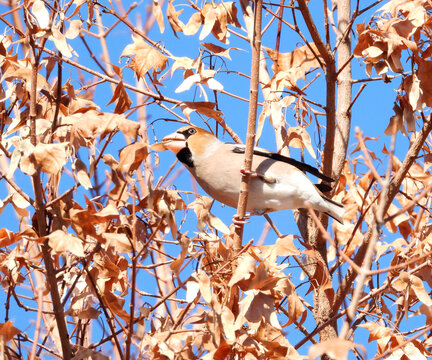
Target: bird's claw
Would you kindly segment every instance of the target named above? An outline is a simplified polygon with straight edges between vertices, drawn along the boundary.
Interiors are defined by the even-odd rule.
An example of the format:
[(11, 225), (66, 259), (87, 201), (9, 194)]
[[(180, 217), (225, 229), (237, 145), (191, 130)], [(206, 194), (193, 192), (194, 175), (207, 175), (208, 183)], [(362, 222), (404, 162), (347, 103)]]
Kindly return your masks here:
[(248, 175), (252, 177), (259, 177), (259, 174), (254, 171), (250, 170), (247, 170), (243, 168), (241, 168), (240, 171), (241, 174), (244, 175)]
[(269, 176), (262, 174), (256, 172), (251, 170), (247, 170), (243, 168), (239, 170), (242, 175), (248, 175), (252, 178), (259, 178), (263, 180), (263, 181), (267, 183), (272, 184), (276, 182), (276, 180), (273, 176)]
[(232, 222), (236, 228), (240, 227), (244, 225), (250, 221), (245, 221), (250, 218), (250, 215), (245, 215), (242, 221), (237, 213), (233, 217)]

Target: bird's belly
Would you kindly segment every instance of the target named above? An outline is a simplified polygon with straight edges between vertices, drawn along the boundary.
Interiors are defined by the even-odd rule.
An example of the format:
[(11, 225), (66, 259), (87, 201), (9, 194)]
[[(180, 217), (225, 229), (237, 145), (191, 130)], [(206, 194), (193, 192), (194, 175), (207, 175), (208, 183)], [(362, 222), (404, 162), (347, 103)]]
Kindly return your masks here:
[[(273, 183), (264, 182), (261, 178), (251, 178), (248, 197), (247, 211), (269, 212), (286, 209), (292, 209), (302, 207), (303, 201), (299, 199), (297, 185), (293, 186), (289, 184), (277, 182)], [(229, 176), (216, 176), (210, 179), (206, 177), (204, 182), (197, 172), (195, 177), (200, 185), (206, 193), (218, 201), (226, 205), (236, 208), (238, 204), (241, 177), (240, 172), (234, 181), (228, 181)]]
[(252, 181), (249, 191), (248, 205), (247, 207), (248, 211), (253, 211), (260, 210), (268, 212), (289, 209), (300, 208), (303, 202), (298, 198), (298, 190), (294, 187), (286, 184), (282, 184), (278, 182), (274, 183), (267, 183)]

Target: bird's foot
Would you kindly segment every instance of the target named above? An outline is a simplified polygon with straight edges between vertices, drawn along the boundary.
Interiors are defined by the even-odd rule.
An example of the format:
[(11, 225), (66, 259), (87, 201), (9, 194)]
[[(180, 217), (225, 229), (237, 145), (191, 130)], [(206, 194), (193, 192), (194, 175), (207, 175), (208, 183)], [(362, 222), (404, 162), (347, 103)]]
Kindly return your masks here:
[(238, 214), (235, 214), (233, 217), (232, 222), (234, 225), (234, 226), (238, 228), (239, 227), (244, 225), (250, 221), (245, 221), (250, 218), (250, 215), (245, 215), (243, 219), (240, 219), (240, 218)]
[(263, 180), (263, 181), (267, 183), (271, 183), (271, 184), (276, 182), (276, 180), (274, 177), (265, 175), (264, 174), (260, 174), (254, 171), (248, 170), (242, 168), (241, 170), (240, 168), (240, 173), (243, 175), (248, 175), (252, 178), (259, 178)]
[(248, 170), (247, 170), (243, 168), (241, 168), (240, 171), (241, 174), (244, 175), (249, 175), (251, 177), (261, 177), (259, 176), (261, 175), (254, 171)]

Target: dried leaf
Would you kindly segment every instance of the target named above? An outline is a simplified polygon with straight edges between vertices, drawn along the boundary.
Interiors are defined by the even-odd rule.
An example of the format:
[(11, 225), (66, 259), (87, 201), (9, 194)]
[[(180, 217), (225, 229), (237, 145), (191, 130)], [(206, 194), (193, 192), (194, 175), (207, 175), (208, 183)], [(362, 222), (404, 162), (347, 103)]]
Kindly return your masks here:
[(205, 115), (218, 121), (218, 123), (224, 123), (223, 114), (220, 110), (215, 110), (216, 103), (210, 102), (183, 102), (178, 106), (180, 106), (184, 115), (190, 120), (190, 114), (195, 111), (201, 114)]
[(128, 56), (132, 56), (131, 63), (127, 66), (134, 70), (138, 78), (142, 78), (153, 67), (153, 75), (156, 79), (156, 75), (165, 69), (168, 59), (160, 52), (151, 46), (144, 42), (144, 40), (140, 37), (133, 37), (133, 43), (126, 46), (122, 52), (121, 57)]
[(76, 19), (71, 21), (68, 29), (65, 34), (65, 37), (68, 39), (75, 39), (80, 33), (82, 29), (82, 25), (83, 25), (81, 20)]
[(286, 139), (284, 145), (291, 146), (295, 148), (306, 148), (308, 151), (311, 157), (315, 159), (316, 157), (314, 150), (311, 143), (311, 139), (305, 128), (301, 126), (291, 127), (288, 130)]
[(87, 190), (93, 187), (91, 183), (91, 181), (89, 177), (87, 168), (84, 162), (83, 163), (80, 159), (76, 159), (75, 164), (75, 168), (78, 182)]
[(165, 27), (162, 10), (158, 0), (153, 0), (153, 7), (152, 9), (153, 15), (155, 18), (157, 22), (161, 33), (164, 33)]
[(0, 323), (0, 342), (4, 344), (5, 343), (9, 342), (11, 340), (17, 335), (21, 334), (20, 330), (14, 327), (11, 321), (7, 321), (6, 323)]
[(124, 86), (123, 81), (120, 81), (116, 87), (113, 96), (107, 105), (112, 104), (110, 103), (116, 102), (116, 106), (114, 112), (116, 114), (122, 114), (128, 110), (129, 110), (132, 103), (132, 101), (129, 97), (125, 87)]
[(53, 250), (58, 254), (65, 254), (70, 251), (70, 252), (79, 257), (85, 257), (83, 245), (83, 241), (77, 237), (62, 230), (57, 230), (48, 235), (48, 243)]
[(58, 51), (60, 51), (62, 55), (68, 58), (71, 58), (74, 53), (75, 56), (79, 56), (73, 50), (73, 48), (67, 43), (66, 38), (56, 26), (53, 26), (51, 30), (52, 34), (49, 38), (49, 39), (53, 41)]
[(140, 142), (135, 142), (127, 146), (120, 150), (119, 155), (119, 159), (118, 168), (124, 173), (128, 174), (133, 172), (138, 169), (142, 162), (142, 161), (146, 159), (148, 155), (148, 146)]
[(33, 154), (36, 166), (41, 169), (41, 170), (50, 174), (56, 174), (61, 171), (64, 165), (66, 164), (68, 156), (66, 150), (70, 144), (66, 143), (46, 144), (38, 143), (35, 148)]
[(215, 54), (215, 55), (222, 56), (230, 60), (231, 60), (229, 53), (229, 52), (231, 48), (226, 49), (217, 45), (210, 43), (201, 43), (201, 45), (205, 47), (207, 49)]
[(228, 227), (218, 218), (211, 214), (210, 209), (213, 203), (213, 199), (205, 196), (202, 196), (195, 199), (192, 203), (187, 206), (192, 209), (193, 209), (198, 218), (198, 222), (197, 227), (200, 231), (205, 232), (205, 225), (208, 225), (220, 231), (225, 234), (227, 234), (230, 232)]
[(178, 17), (182, 12), (183, 10), (176, 11), (174, 6), (173, 4), (173, 0), (169, 0), (167, 8), (167, 18), (170, 25), (173, 31), (175, 36), (177, 37), (176, 31), (177, 32), (183, 32), (183, 30), (185, 26), (184, 24)]
[(35, 18), (39, 26), (39, 28), (44, 29), (49, 29), (50, 21), (50, 14), (48, 10), (47, 10), (43, 1), (41, 0), (35, 0), (32, 6), (31, 11)]

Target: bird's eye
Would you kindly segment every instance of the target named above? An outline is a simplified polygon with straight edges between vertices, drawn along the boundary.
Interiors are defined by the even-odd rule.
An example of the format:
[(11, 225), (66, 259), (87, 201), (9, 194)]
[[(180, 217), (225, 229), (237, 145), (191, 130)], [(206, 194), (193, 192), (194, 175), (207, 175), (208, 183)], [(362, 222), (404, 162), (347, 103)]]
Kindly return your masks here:
[(197, 132), (195, 128), (191, 128), (188, 130), (188, 134), (191, 135), (195, 134)]

